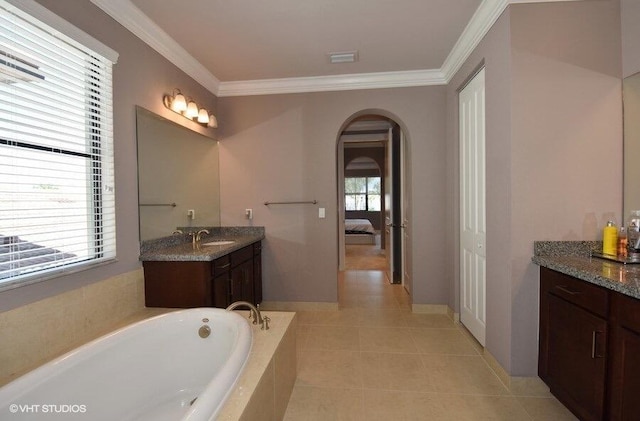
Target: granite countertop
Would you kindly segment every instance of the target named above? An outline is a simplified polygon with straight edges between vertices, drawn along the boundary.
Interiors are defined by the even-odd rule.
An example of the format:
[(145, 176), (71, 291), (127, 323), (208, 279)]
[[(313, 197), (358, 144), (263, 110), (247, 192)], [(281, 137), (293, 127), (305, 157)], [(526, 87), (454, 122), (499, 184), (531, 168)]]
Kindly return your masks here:
[(597, 250), (598, 242), (546, 242), (535, 242), (534, 249), (533, 263), (551, 269), (623, 294), (640, 300), (640, 264), (624, 264), (600, 258), (590, 256), (590, 250)]
[[(263, 227), (195, 227), (182, 231), (187, 232), (191, 230), (208, 229), (211, 233), (207, 235), (203, 235), (201, 241), (194, 246), (188, 234), (174, 235), (144, 242), (141, 245), (140, 261), (211, 261), (224, 256), (249, 245), (262, 240), (265, 236)], [(230, 244), (205, 246), (206, 242), (223, 241), (234, 241)]]

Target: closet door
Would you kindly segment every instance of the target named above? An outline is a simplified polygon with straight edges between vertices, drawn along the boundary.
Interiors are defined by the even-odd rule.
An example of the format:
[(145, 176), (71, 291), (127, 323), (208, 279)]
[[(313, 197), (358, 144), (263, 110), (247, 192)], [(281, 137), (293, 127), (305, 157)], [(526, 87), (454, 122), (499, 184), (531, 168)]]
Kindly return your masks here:
[(461, 322), (484, 347), (485, 342), (486, 318), (486, 261), (485, 174), (485, 97), (484, 68), (473, 77), (459, 94), (460, 178), (460, 288)]

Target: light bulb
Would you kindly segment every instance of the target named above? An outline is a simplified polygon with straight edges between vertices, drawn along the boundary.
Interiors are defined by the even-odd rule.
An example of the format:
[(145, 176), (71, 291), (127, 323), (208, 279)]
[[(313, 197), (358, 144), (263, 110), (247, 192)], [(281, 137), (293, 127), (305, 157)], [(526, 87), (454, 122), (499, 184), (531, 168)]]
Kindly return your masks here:
[(206, 109), (203, 108), (199, 110), (197, 120), (198, 123), (207, 124), (209, 123), (209, 117), (208, 113)]
[(180, 93), (178, 93), (173, 99), (171, 103), (171, 109), (176, 112), (180, 113), (186, 110), (187, 109), (187, 105), (185, 97)]
[(192, 101), (190, 101), (187, 106), (186, 110), (183, 114), (188, 118), (192, 119), (198, 116), (198, 108), (196, 103)]
[(209, 117), (209, 121), (208, 126), (213, 128), (217, 128), (218, 126), (217, 118), (212, 114)]

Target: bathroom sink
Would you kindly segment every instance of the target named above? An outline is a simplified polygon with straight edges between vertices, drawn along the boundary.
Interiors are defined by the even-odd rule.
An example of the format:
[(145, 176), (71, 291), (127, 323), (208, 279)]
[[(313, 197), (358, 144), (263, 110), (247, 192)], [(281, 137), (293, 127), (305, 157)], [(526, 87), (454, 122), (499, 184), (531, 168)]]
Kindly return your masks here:
[(235, 241), (225, 240), (220, 240), (218, 241), (213, 241), (200, 244), (203, 246), (218, 246), (227, 245), (235, 243)]

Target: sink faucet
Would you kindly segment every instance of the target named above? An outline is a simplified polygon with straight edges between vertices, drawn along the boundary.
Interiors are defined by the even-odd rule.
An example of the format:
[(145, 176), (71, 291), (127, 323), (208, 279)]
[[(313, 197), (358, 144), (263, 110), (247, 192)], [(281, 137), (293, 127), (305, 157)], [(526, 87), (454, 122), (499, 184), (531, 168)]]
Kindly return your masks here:
[(192, 245), (195, 247), (197, 243), (201, 241), (201, 238), (202, 234), (210, 234), (209, 230), (203, 229), (196, 232), (189, 232), (188, 235), (190, 235), (192, 239)]
[(260, 324), (262, 330), (269, 330), (269, 324), (270, 318), (266, 316), (262, 318), (259, 308), (250, 303), (246, 301), (236, 301), (227, 307), (226, 310), (230, 311), (242, 306), (249, 308), (253, 317), (253, 324)]
[(209, 230), (205, 229), (202, 229), (197, 232), (195, 241), (197, 242), (201, 241), (201, 238), (202, 234), (210, 235), (208, 234), (210, 234)]

